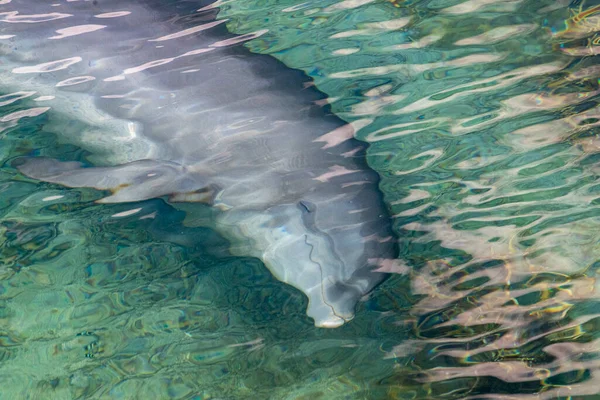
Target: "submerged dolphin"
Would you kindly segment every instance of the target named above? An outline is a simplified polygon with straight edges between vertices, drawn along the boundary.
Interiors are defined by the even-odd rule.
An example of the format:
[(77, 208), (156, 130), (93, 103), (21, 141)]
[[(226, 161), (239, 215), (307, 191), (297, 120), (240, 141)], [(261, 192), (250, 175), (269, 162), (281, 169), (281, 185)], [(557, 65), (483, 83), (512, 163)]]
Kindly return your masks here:
[(215, 227), (230, 239), (235, 254), (259, 257), (276, 278), (301, 290), (309, 299), (307, 314), (321, 327), (337, 327), (352, 318), (357, 301), (383, 279), (383, 274), (375, 271), (379, 261), (396, 257), (388, 215), (377, 187), (378, 177), (366, 164), (360, 144), (352, 138), (353, 129), (315, 104), (322, 98), (301, 73), (289, 69), (268, 56), (252, 54), (238, 43), (259, 36), (262, 32), (238, 38), (228, 33), (210, 3), (106, 0), (62, 3), (58, 8), (36, 0), (20, 0), (0, 5), (0, 50), (5, 69), (1, 80), (2, 90), (18, 90), (11, 98), (35, 97), (43, 106), (2, 117), (5, 123), (49, 111), (72, 121), (49, 125), (63, 139), (89, 150), (94, 167), (44, 158), (29, 158), (18, 166), (21, 172), (37, 179), (73, 187), (92, 187), (113, 192), (102, 203), (132, 202), (168, 195), (171, 201), (209, 201), (220, 209)]

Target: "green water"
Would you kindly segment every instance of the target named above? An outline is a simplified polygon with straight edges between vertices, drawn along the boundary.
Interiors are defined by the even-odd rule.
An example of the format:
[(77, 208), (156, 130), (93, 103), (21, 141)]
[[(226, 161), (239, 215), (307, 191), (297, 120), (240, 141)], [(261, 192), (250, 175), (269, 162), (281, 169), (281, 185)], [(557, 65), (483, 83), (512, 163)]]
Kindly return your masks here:
[[(399, 261), (388, 269), (394, 274), (358, 306), (356, 319), (336, 330), (316, 329), (305, 315), (306, 300), (299, 292), (275, 280), (258, 260), (228, 256), (226, 243), (210, 230), (194, 227), (193, 219), (209, 218), (210, 209), (198, 207), (186, 216), (161, 200), (144, 201), (136, 217), (113, 217), (132, 206), (94, 204), (101, 194), (91, 190), (67, 189), (27, 179), (10, 166), (15, 157), (40, 153), (74, 160), (85, 156), (79, 148), (58, 143), (48, 126), (52, 113), (1, 126), (0, 219), (0, 398), (14, 399), (517, 399), (600, 398), (600, 325), (597, 274), (600, 258), (599, 97), (598, 36), (600, 29), (600, 3), (591, 1), (442, 1), (347, 1), (233, 0), (222, 3), (219, 18), (228, 18), (227, 28), (238, 35), (268, 28), (270, 32), (246, 44), (253, 52), (269, 54), (313, 77), (316, 86), (328, 96), (334, 112), (358, 128), (357, 138), (369, 143), (368, 163), (382, 176), (381, 188), (394, 216), (394, 228), (401, 245)], [(26, 100), (0, 107), (0, 117), (32, 106)], [(159, 218), (138, 219), (156, 212)]]

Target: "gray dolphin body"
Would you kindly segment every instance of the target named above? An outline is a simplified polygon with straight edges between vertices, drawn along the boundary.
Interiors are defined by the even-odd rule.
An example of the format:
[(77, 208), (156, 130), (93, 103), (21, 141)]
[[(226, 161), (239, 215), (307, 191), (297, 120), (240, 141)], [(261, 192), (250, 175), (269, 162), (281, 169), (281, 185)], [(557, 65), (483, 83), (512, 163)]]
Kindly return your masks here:
[(102, 0), (91, 2), (67, 2), (55, 7), (37, 0), (16, 0), (0, 5), (0, 47), (3, 62), (2, 89), (18, 90), (11, 98), (36, 97), (41, 106), (16, 115), (2, 117), (5, 123), (49, 111), (71, 118), (71, 124), (57, 124), (54, 130), (62, 139), (90, 150), (93, 167), (43, 158), (29, 158), (18, 167), (27, 176), (72, 187), (93, 187), (114, 192), (100, 201), (108, 203), (137, 201), (169, 195), (172, 202), (209, 200), (221, 209), (215, 227), (230, 239), (235, 254), (259, 257), (277, 278), (301, 290), (309, 298), (308, 313), (320, 327), (337, 327), (352, 318), (357, 301), (383, 279), (383, 274), (374, 271), (379, 260), (395, 258), (395, 241), (391, 238), (389, 217), (377, 187), (378, 177), (366, 164), (359, 143), (352, 138), (352, 128), (314, 104), (323, 97), (307, 84), (307, 78), (269, 57), (252, 54), (238, 43), (262, 33), (240, 38), (229, 34), (208, 2), (178, 2)]

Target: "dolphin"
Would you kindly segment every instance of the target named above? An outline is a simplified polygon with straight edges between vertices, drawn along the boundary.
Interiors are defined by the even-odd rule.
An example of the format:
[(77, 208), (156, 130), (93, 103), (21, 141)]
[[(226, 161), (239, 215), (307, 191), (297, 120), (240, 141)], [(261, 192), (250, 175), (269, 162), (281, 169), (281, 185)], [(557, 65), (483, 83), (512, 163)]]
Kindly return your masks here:
[(61, 140), (78, 145), (89, 152), (88, 164), (33, 156), (14, 163), (25, 176), (74, 188), (91, 187), (110, 192), (101, 203), (129, 203), (167, 196), (171, 204), (207, 202), (216, 208), (215, 229), (230, 241), (233, 254), (260, 258), (276, 278), (301, 290), (308, 298), (307, 314), (318, 327), (338, 327), (353, 318), (357, 302), (383, 280), (382, 262), (395, 258), (397, 250), (387, 210), (378, 187), (379, 177), (366, 163), (363, 144), (353, 139), (354, 128), (329, 112), (326, 99), (301, 72), (289, 68), (269, 56), (251, 54), (242, 44), (247, 40), (260, 38), (264, 30), (237, 37), (227, 32), (225, 21), (217, 19), (218, 7), (211, 1), (106, 0), (71, 1), (55, 4), (35, 0), (2, 1), (0, 7), (0, 52), (3, 64), (1, 90), (14, 92), (0, 98), (0, 104), (26, 98), (35, 101), (37, 106), (0, 117), (3, 124), (15, 124), (23, 118), (49, 113), (47, 128), (55, 132)]

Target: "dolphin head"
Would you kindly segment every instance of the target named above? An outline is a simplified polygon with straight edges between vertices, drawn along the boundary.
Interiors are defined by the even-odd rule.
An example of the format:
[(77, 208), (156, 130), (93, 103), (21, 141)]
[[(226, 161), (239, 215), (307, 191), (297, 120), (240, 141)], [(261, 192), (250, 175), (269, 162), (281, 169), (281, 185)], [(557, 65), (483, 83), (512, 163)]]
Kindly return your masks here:
[(276, 278), (297, 288), (308, 297), (307, 315), (314, 319), (316, 327), (338, 327), (353, 318), (357, 302), (384, 278), (384, 274), (376, 271), (379, 260), (395, 258), (396, 244), (390, 232), (389, 218), (383, 211), (380, 195), (370, 184), (340, 193), (315, 191), (296, 203), (275, 205), (265, 210), (233, 210), (224, 212), (217, 224), (234, 236), (232, 252), (241, 255), (250, 255), (260, 258)]

